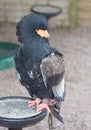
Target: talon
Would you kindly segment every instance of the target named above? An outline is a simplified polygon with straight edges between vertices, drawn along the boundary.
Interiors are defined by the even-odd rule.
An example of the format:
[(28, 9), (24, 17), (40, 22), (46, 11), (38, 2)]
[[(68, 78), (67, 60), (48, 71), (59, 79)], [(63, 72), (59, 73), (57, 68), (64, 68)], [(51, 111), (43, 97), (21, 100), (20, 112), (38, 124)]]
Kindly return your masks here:
[(31, 107), (37, 104), (38, 105), (41, 101), (41, 99), (37, 98), (35, 100), (31, 101), (28, 102), (28, 106)]
[(45, 107), (47, 109), (49, 113), (51, 112), (49, 107), (48, 107), (47, 103), (41, 103), (41, 104), (37, 106), (37, 112), (43, 110)]

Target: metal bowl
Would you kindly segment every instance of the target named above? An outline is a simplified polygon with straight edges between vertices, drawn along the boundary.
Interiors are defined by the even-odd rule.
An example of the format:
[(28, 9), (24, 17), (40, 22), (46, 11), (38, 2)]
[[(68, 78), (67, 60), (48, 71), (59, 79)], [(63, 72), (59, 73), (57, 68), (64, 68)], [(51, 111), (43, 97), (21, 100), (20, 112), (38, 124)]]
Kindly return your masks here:
[(31, 8), (31, 10), (32, 12), (41, 14), (46, 15), (44, 16), (48, 19), (61, 13), (62, 11), (63, 10), (59, 7), (51, 5), (33, 5)]
[(28, 107), (28, 101), (33, 100), (33, 99), (26, 97), (14, 96), (10, 96), (12, 97), (4, 97), (0, 98), (0, 125), (5, 127), (12, 128), (21, 128), (29, 126), (34, 125), (46, 117), (47, 111), (45, 109), (39, 112), (36, 112), (36, 106), (30, 107), (32, 108)]

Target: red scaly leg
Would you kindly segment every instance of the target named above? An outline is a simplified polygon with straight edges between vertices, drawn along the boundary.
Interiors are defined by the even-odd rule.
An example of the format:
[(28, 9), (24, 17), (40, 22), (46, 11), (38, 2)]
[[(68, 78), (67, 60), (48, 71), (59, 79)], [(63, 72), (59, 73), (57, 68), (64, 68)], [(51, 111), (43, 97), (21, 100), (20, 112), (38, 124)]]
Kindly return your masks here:
[[(31, 101), (28, 102), (28, 106), (31, 107), (35, 105), (37, 105), (37, 106), (36, 110), (39, 111), (44, 110), (42, 109), (47, 109), (50, 114), (51, 111), (49, 107), (50, 106), (54, 105), (56, 103), (54, 99), (47, 99), (45, 98), (41, 100), (42, 99), (36, 98), (35, 100)], [(42, 104), (41, 102), (42, 100)]]
[(36, 99), (28, 102), (28, 106), (31, 107), (35, 105), (38, 105), (41, 101), (41, 99), (37, 98)]
[(44, 98), (43, 100), (42, 98), (42, 103), (37, 106), (37, 111), (40, 111), (45, 108), (45, 110), (46, 108), (49, 113), (51, 112), (51, 111), (49, 107), (50, 106), (54, 105), (56, 102), (54, 99), (48, 99)]
[(44, 109), (48, 109), (46, 110), (50, 113), (51, 112), (49, 107), (47, 103), (42, 103), (37, 106), (37, 111), (40, 111)]

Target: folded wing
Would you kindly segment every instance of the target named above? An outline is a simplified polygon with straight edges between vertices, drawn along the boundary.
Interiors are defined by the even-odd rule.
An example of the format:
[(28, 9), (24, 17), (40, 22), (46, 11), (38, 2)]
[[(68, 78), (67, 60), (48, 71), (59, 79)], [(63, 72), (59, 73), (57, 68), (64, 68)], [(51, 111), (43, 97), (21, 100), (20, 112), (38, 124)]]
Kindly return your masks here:
[(64, 62), (63, 55), (60, 55), (58, 54), (53, 53), (47, 57), (43, 59), (42, 60), (41, 66), (40, 66), (44, 82), (46, 87), (52, 92), (55, 99), (55, 100), (59, 102), (60, 101), (64, 101), (65, 95), (65, 77), (64, 79), (65, 71), (65, 67)]

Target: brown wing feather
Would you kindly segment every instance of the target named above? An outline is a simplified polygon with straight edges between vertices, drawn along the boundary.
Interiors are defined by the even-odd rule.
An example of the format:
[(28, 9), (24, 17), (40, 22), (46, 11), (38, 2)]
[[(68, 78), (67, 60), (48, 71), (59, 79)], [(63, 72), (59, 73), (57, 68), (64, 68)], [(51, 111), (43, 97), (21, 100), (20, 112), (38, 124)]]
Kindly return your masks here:
[(62, 57), (59, 55), (52, 53), (52, 54), (42, 60), (41, 68), (42, 74), (44, 78), (45, 81), (43, 82), (46, 82), (47, 87), (50, 86), (51, 87), (59, 84), (62, 80), (64, 76), (65, 70), (64, 61), (63, 57)]

